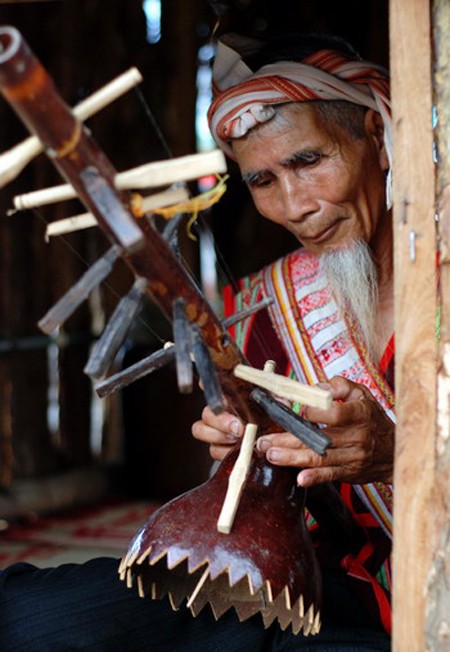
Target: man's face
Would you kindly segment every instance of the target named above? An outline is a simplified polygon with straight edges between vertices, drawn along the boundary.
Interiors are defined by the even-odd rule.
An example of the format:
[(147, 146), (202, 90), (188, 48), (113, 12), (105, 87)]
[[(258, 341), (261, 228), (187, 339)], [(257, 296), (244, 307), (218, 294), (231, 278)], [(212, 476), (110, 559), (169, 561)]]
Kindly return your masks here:
[(342, 127), (325, 123), (310, 103), (297, 103), (284, 106), (282, 120), (268, 122), (251, 131), (246, 137), (233, 141), (233, 149), (243, 177), (249, 188), (256, 206), (263, 216), (286, 227), (309, 250), (319, 255), (329, 248), (344, 246), (347, 242), (361, 238), (370, 244), (385, 213), (385, 170), (389, 166), (382, 142), (382, 129), (378, 114), (369, 110), (365, 117), (365, 137), (357, 139)]

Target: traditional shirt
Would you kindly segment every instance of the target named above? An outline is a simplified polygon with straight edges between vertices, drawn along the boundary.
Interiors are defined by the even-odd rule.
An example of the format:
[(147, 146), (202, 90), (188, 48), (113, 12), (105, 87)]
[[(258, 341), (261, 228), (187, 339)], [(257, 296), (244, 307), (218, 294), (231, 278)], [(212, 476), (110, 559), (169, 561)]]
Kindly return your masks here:
[[(225, 289), (225, 313), (230, 314), (269, 296), (274, 300), (268, 312), (262, 311), (233, 327), (231, 333), (252, 364), (260, 369), (268, 358), (276, 360), (278, 373), (283, 373), (309, 384), (325, 381), (339, 375), (366, 386), (394, 422), (393, 367), (393, 338), (390, 342), (378, 368), (368, 357), (358, 325), (347, 315), (343, 315), (336, 304), (325, 277), (320, 271), (318, 257), (301, 248), (270, 265), (260, 272), (240, 281), (240, 294), (234, 295), (230, 287)], [(376, 605), (383, 625), (390, 631), (390, 610), (389, 601), (391, 578), (389, 559), (392, 533), (392, 485), (377, 482), (364, 485), (341, 483), (337, 485), (342, 499), (358, 524), (364, 528), (368, 540), (356, 555), (347, 555), (339, 560), (340, 564), (355, 581), (370, 605)], [(310, 526), (313, 531), (321, 528), (311, 521)]]

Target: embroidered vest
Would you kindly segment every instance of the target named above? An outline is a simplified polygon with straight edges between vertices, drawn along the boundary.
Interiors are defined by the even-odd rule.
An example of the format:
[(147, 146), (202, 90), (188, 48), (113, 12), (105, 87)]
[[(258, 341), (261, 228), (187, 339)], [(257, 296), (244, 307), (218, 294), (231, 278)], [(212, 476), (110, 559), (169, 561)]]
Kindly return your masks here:
[[(277, 372), (291, 375), (302, 382), (313, 384), (339, 375), (366, 386), (394, 422), (394, 396), (382, 373), (368, 358), (361, 335), (356, 325), (340, 312), (332, 296), (325, 278), (320, 272), (318, 259), (308, 251), (300, 249), (273, 263), (257, 274), (240, 281), (240, 294), (233, 295), (230, 288), (226, 288), (224, 294), (226, 314), (253, 304), (265, 296), (274, 300), (269, 309), (271, 326), (265, 312), (254, 315), (234, 327), (231, 332), (238, 344), (254, 366), (262, 367), (266, 358), (276, 358)], [(392, 485), (377, 482), (365, 485), (339, 484), (340, 494), (356, 520), (367, 531), (368, 543), (356, 557), (348, 557), (340, 562), (350, 575), (370, 584), (378, 604), (381, 618), (386, 629), (390, 630), (390, 610), (386, 595), (390, 591), (391, 579), (389, 557), (392, 532)]]

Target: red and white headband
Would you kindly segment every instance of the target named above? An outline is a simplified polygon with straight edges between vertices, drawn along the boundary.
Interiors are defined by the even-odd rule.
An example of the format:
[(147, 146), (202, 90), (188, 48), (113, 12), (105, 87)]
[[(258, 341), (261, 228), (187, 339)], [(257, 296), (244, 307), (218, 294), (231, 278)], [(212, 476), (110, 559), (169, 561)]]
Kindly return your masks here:
[[(339, 51), (326, 49), (318, 51), (299, 62), (281, 61), (266, 65), (254, 72), (245, 64), (242, 57), (255, 52), (263, 45), (259, 42), (236, 35), (228, 35), (219, 41), (213, 69), (213, 84), (214, 98), (208, 113), (210, 129), (217, 144), (231, 157), (232, 153), (229, 141), (243, 136), (254, 127), (271, 119), (275, 113), (274, 106), (290, 102), (318, 100), (344, 100), (379, 111), (384, 124), (384, 140), (389, 162), (392, 169), (391, 118), (388, 75), (382, 67), (366, 61), (355, 60)], [(391, 182), (390, 177), (387, 186), (387, 202), (390, 207), (390, 190)]]

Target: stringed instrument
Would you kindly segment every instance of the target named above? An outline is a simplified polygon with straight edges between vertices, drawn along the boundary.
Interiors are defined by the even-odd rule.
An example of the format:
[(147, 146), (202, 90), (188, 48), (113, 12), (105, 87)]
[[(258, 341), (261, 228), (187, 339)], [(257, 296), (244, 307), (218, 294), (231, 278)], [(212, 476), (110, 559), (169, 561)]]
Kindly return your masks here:
[[(36, 153), (42, 147), (69, 185), (60, 187), (61, 196), (76, 194), (89, 212), (89, 217), (106, 233), (112, 247), (38, 324), (46, 332), (52, 332), (108, 274), (119, 256), (126, 262), (137, 280), (129, 294), (122, 301), (87, 363), (86, 370), (97, 381), (96, 390), (100, 397), (176, 359), (180, 391), (187, 392), (192, 386), (192, 358), (201, 379), (207, 401), (213, 411), (234, 410), (246, 424), (253, 424), (253, 436), (287, 428), (323, 453), (327, 445), (326, 437), (271, 398), (269, 393), (233, 373), (236, 367), (249, 365), (223, 324), (216, 316), (171, 246), (168, 235), (159, 231), (145, 213), (130, 189), (168, 185), (178, 179), (179, 172), (151, 181), (157, 173), (153, 164), (130, 175), (119, 175), (75, 114), (62, 100), (48, 74), (14, 27), (0, 27), (0, 88), (7, 101), (38, 140), (34, 145)], [(141, 594), (157, 600), (167, 595), (174, 609), (185, 603), (195, 616), (209, 602), (217, 618), (232, 606), (241, 620), (260, 612), (266, 627), (276, 619), (282, 628), (291, 625), (294, 632), (314, 633), (320, 630), (321, 576), (304, 518), (305, 505), (338, 546), (350, 553), (362, 536), (331, 485), (307, 493), (296, 485), (296, 470), (272, 466), (251, 444), (246, 447), (247, 460), (238, 501), (233, 505), (231, 522), (220, 532), (217, 526), (241, 448), (237, 445), (207, 482), (162, 506), (137, 532), (119, 568), (120, 577)], [(173, 323), (175, 344), (113, 377), (104, 377), (144, 294), (149, 296)], [(225, 172), (225, 164), (220, 152), (213, 163), (209, 162), (209, 173)], [(178, 167), (186, 168), (185, 160)]]

